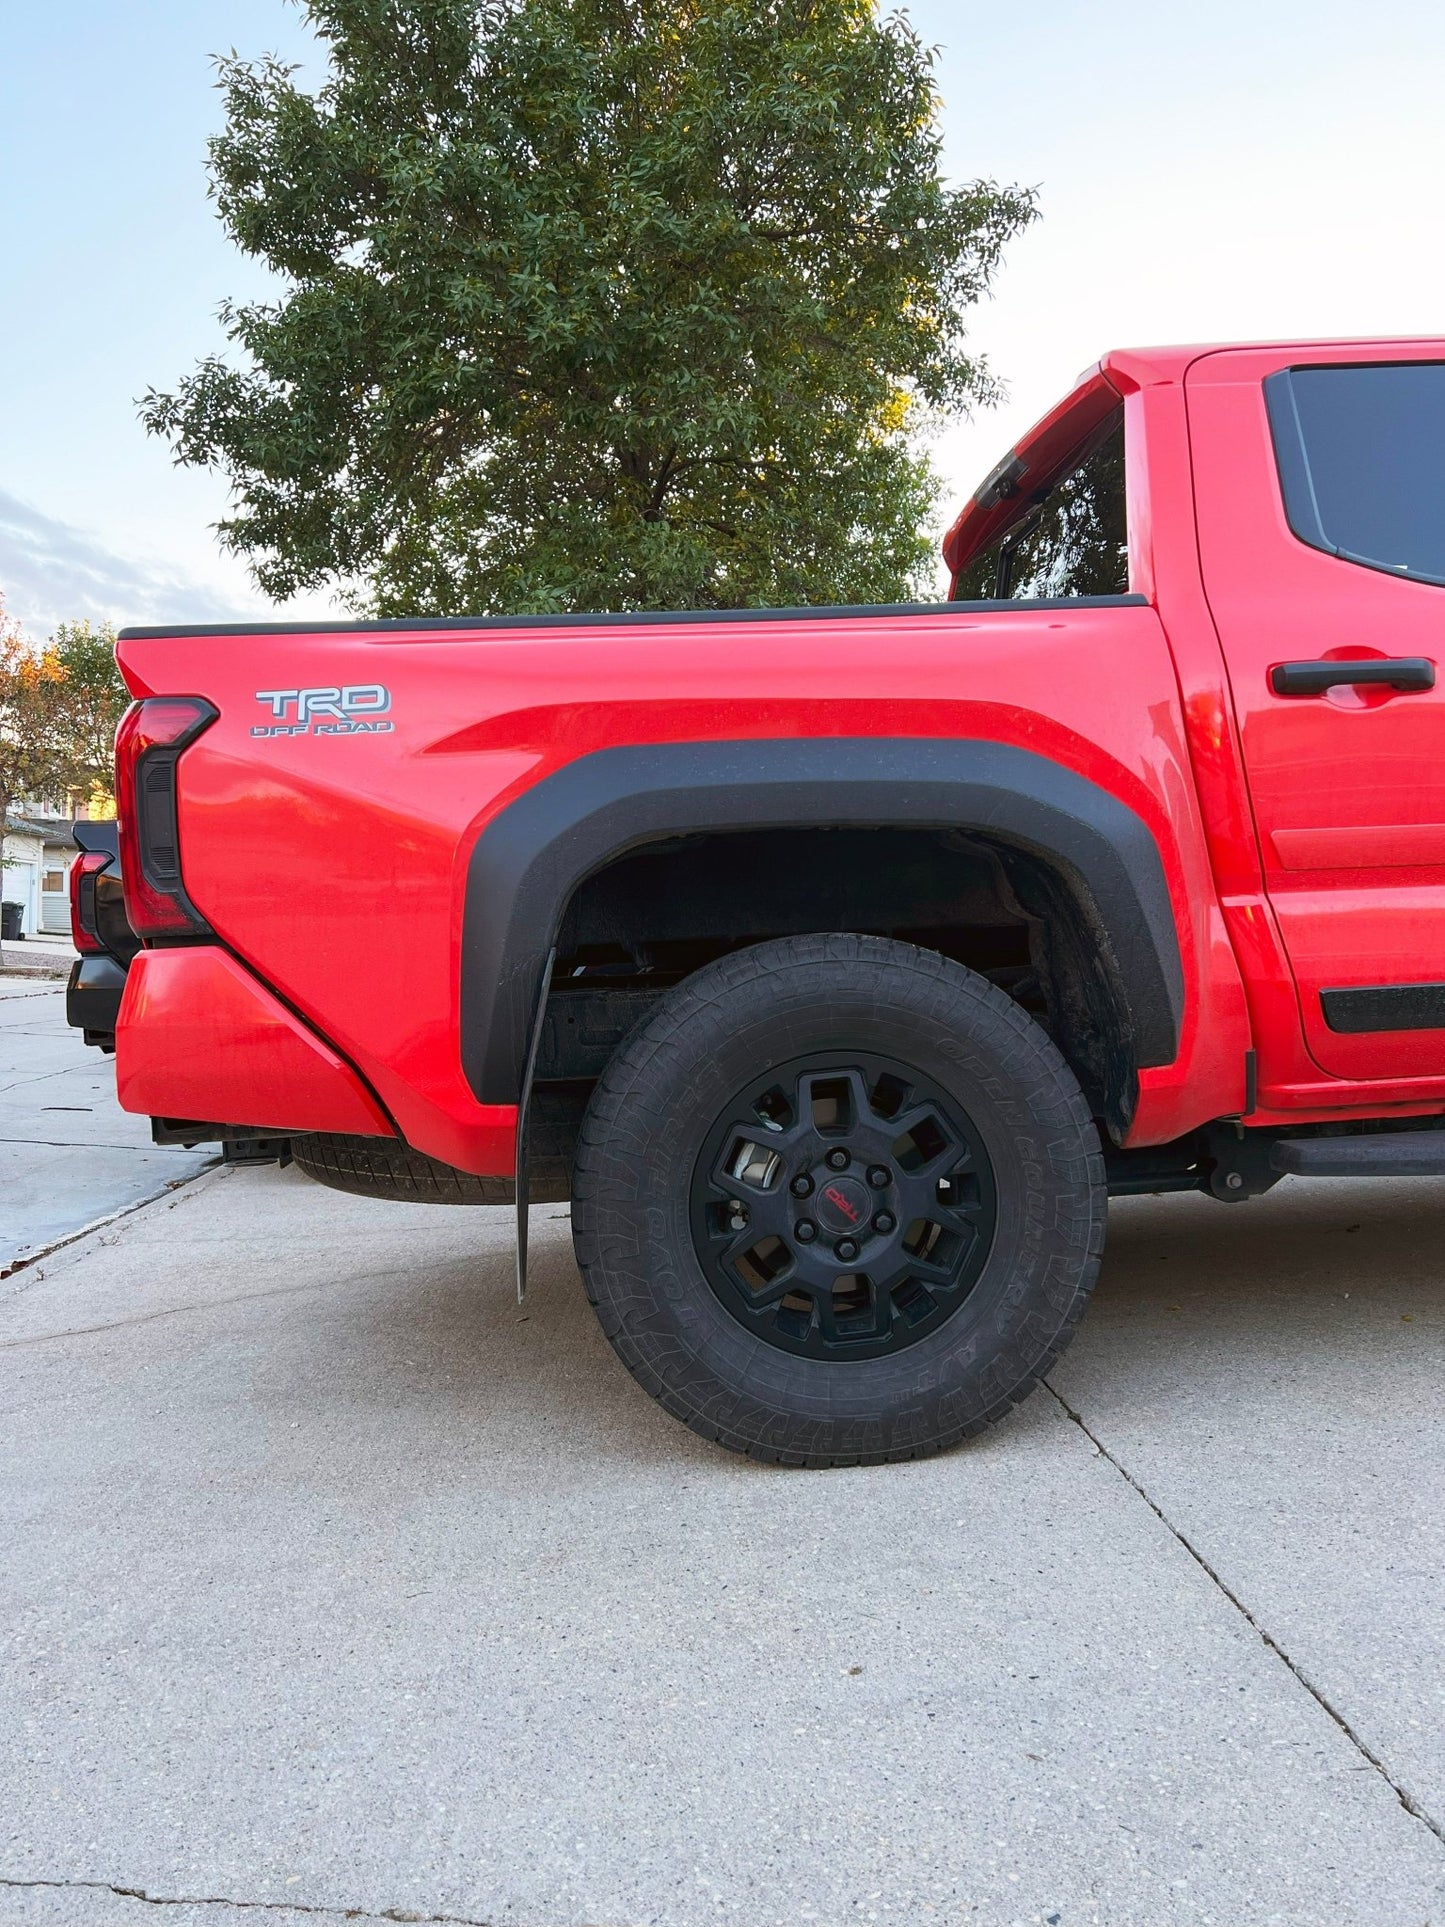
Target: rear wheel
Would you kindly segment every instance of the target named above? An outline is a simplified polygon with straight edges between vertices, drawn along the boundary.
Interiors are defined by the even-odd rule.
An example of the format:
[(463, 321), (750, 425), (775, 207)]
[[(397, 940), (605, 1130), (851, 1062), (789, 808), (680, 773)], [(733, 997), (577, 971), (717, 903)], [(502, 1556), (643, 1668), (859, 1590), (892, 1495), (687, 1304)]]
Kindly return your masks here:
[(672, 1412), (708, 1438), (768, 1460), (821, 1466), (922, 1456), (979, 1431), (1024, 1397), (1068, 1341), (1091, 1289), (1103, 1243), (1105, 1188), (1098, 1136), (1074, 1077), (1045, 1033), (994, 985), (934, 953), (872, 937), (822, 936), (767, 943), (718, 961), (677, 988), (616, 1054), (594, 1092), (579, 1142), (572, 1216), (580, 1266), (604, 1331), (631, 1372)]

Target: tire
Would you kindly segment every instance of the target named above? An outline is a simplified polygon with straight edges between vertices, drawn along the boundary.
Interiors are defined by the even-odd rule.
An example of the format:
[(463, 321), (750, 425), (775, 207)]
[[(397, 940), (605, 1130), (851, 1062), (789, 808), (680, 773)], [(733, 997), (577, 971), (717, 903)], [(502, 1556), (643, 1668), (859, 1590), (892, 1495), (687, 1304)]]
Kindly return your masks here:
[(996, 986), (936, 953), (869, 936), (822, 935), (768, 942), (717, 960), (676, 988), (618, 1050), (595, 1089), (582, 1126), (573, 1181), (573, 1232), (581, 1273), (606, 1337), (643, 1388), (700, 1435), (763, 1461), (817, 1468), (925, 1457), (984, 1430), (1027, 1396), (1069, 1341), (1093, 1287), (1103, 1247), (1107, 1191), (1098, 1132), (1073, 1074), (1046, 1033)]
[[(358, 1195), (395, 1201), (458, 1205), (509, 1205), (515, 1202), (515, 1185), (511, 1177), (473, 1175), (435, 1160), (394, 1139), (311, 1133), (292, 1138), (292, 1160), (305, 1174), (336, 1189)], [(571, 1171), (583, 1106), (581, 1098), (568, 1091), (543, 1087), (533, 1093), (529, 1139), (529, 1200), (535, 1204), (566, 1202), (570, 1195)]]

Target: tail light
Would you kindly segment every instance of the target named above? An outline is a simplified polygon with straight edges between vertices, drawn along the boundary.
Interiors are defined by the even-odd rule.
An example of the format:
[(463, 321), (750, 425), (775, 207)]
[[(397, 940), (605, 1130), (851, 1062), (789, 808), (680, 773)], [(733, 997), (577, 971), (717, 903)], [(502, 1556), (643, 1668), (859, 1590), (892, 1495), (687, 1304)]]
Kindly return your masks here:
[(127, 913), (135, 932), (142, 937), (207, 934), (208, 926), (187, 897), (182, 880), (178, 823), (176, 770), (181, 752), (217, 719), (218, 711), (208, 701), (191, 695), (150, 698), (134, 703), (121, 720), (116, 739), (116, 798), (121, 865)]
[(75, 949), (83, 955), (103, 953), (106, 948), (99, 938), (96, 913), (96, 880), (112, 860), (104, 851), (85, 851), (72, 863), (69, 876), (70, 913), (72, 938)]

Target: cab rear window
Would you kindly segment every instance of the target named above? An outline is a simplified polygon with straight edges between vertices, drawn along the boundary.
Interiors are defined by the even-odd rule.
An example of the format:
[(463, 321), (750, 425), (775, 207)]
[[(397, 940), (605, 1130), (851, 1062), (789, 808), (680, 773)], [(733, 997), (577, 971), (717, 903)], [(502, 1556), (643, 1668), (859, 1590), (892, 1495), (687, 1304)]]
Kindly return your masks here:
[(1292, 530), (1301, 541), (1345, 561), (1418, 581), (1445, 585), (1445, 362), (1295, 367), (1269, 376), (1264, 385), (1285, 509)]
[(1129, 590), (1123, 408), (1116, 410), (1062, 472), (1047, 480), (1041, 490), (1022, 493), (1017, 517), (954, 577), (952, 600), (968, 600), (1090, 597), (1126, 594)]

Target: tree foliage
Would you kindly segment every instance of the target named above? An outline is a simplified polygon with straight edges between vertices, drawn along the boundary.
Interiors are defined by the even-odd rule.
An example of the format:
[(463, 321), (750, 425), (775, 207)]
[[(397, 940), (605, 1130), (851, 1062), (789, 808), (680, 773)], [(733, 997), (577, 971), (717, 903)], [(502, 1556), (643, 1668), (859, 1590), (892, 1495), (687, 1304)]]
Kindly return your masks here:
[(130, 699), (113, 660), (115, 630), (109, 625), (82, 621), (59, 625), (48, 643), (36, 646), (6, 614), (0, 601), (0, 807), (6, 814), (24, 801), (51, 801), (72, 792), (109, 794), (113, 780), (113, 746), (116, 727)]
[(66, 696), (63, 671), (53, 647), (37, 647), (26, 639), (18, 626), (6, 619), (0, 606), (0, 816), (9, 812), (20, 800), (45, 796), (67, 787), (70, 765), (66, 726)]
[(235, 508), (219, 531), (274, 597), (338, 581), (373, 613), (522, 611), (885, 600), (909, 593), (929, 561), (924, 525), (936, 486), (916, 436), (925, 416), (988, 399), (990, 377), (965, 346), (964, 322), (1012, 237), (1034, 216), (1031, 193), (983, 182), (951, 187), (942, 177), (932, 56), (902, 18), (880, 19), (871, 0), (312, 0), (305, 10), (329, 51), (329, 77), (313, 97), (273, 60), (221, 62), (227, 127), (211, 146), (212, 192), (232, 237), (283, 279), (277, 300), (222, 308), (231, 354), (207, 359), (171, 393), (148, 393), (142, 415), (185, 463), (220, 466), (233, 482)]
[(54, 648), (36, 648), (6, 614), (0, 600), (0, 877), (3, 877), (4, 853), (8, 820), (16, 804), (26, 798), (41, 796), (65, 784), (68, 762), (64, 721), (64, 675)]
[(65, 764), (65, 787), (93, 796), (98, 792), (110, 795), (114, 778), (114, 740), (117, 726), (131, 699), (114, 662), (115, 630), (112, 624), (84, 620), (58, 625), (51, 639), (51, 651), (64, 686), (58, 697), (60, 733)]

